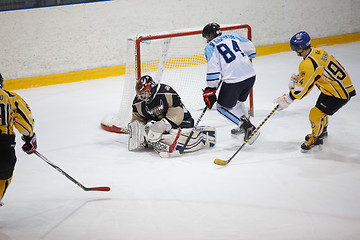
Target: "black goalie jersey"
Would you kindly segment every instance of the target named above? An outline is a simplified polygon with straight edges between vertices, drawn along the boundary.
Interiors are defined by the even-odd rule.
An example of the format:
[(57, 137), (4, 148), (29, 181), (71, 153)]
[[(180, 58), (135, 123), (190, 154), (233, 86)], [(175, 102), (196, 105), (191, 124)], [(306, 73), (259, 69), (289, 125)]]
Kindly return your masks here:
[(163, 84), (158, 84), (155, 92), (148, 102), (140, 99), (136, 96), (133, 102), (132, 109), (132, 121), (137, 120), (144, 122), (146, 124), (147, 122), (152, 120), (157, 121), (161, 120), (162, 118), (166, 118), (172, 126), (172, 128), (190, 128), (194, 126), (194, 121), (189, 111), (185, 107), (182, 102), (180, 97), (173, 88), (167, 85)]

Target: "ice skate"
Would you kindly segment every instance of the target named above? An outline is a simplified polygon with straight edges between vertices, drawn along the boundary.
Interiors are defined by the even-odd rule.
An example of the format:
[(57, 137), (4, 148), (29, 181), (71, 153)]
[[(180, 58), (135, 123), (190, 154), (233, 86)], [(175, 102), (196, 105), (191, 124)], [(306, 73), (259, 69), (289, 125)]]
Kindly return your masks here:
[(250, 138), (251, 135), (256, 128), (250, 121), (249, 119), (248, 119), (244, 116), (243, 116), (239, 119), (244, 122), (241, 124), (240, 128), (244, 134), (244, 141), (248, 141), (248, 142), (251, 146), (256, 140), (260, 134), (260, 132), (257, 132)]
[(323, 144), (323, 138), (317, 137), (313, 137), (313, 135), (311, 134), (309, 134), (304, 138), (308, 139), (308, 140), (304, 142), (301, 146), (301, 152), (305, 153), (309, 151), (314, 148), (314, 147), (319, 146)]
[(237, 128), (231, 129), (231, 134), (235, 136), (236, 136), (240, 135), (244, 133), (244, 130), (242, 128), (238, 127)]
[[(327, 129), (327, 125), (323, 130), (323, 132), (319, 135), (318, 139), (319, 138), (323, 140), (324, 143), (326, 139), (327, 141), (328, 134)], [(311, 134), (309, 134), (305, 136), (305, 140), (308, 141), (311, 135), (312, 137), (312, 134)]]

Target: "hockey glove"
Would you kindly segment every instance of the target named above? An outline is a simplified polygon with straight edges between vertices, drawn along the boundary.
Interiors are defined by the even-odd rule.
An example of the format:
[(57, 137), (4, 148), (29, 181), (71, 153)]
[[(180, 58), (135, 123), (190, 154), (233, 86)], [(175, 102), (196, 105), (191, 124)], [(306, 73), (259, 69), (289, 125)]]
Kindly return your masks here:
[(273, 102), (276, 104), (280, 105), (279, 106), (277, 110), (279, 110), (279, 111), (284, 109), (288, 107), (294, 100), (291, 99), (289, 95), (290, 94), (286, 94), (282, 95), (282, 96), (275, 99), (274, 100)]
[(214, 88), (206, 87), (204, 91), (203, 89), (203, 98), (206, 105), (210, 110), (214, 104), (215, 104), (217, 100), (216, 93), (216, 88)]
[(23, 135), (22, 138), (23, 141), (25, 141), (24, 145), (22, 147), (23, 151), (27, 153), (27, 154), (31, 154), (35, 152), (37, 148), (37, 141), (35, 133), (34, 133), (32, 137), (26, 136)]
[(150, 130), (155, 132), (162, 133), (170, 131), (171, 127), (172, 128), (170, 123), (169, 123), (167, 119), (163, 118), (159, 121), (155, 122), (149, 126)]
[(171, 124), (164, 118), (159, 121), (155, 122), (152, 121), (146, 124), (145, 127), (145, 138), (147, 141), (154, 142), (159, 140), (164, 132), (167, 132), (171, 130)]
[(290, 91), (291, 90), (295, 88), (295, 84), (298, 80), (298, 75), (294, 74), (293, 73), (289, 80), (288, 86)]

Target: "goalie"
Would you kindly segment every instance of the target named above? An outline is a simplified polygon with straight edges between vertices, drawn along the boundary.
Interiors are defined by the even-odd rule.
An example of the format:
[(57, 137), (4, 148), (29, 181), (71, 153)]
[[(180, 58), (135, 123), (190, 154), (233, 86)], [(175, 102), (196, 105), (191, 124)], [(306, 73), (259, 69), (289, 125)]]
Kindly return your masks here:
[[(128, 125), (129, 131), (129, 142), (128, 147), (129, 151), (151, 147), (157, 152), (170, 152), (182, 148), (194, 125), (194, 121), (190, 113), (183, 104), (179, 95), (170, 86), (163, 84), (156, 84), (150, 75), (145, 75), (140, 78), (135, 87), (136, 93), (132, 106), (132, 117), (131, 121)], [(211, 147), (215, 145), (215, 128), (211, 127), (199, 127), (194, 133), (184, 151), (189, 152), (198, 150), (204, 147)]]

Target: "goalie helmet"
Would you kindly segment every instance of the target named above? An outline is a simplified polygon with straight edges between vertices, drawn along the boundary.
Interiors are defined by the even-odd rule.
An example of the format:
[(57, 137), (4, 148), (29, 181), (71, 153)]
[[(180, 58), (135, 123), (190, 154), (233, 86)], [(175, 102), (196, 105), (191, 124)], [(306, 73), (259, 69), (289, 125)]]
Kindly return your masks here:
[(209, 41), (210, 41), (216, 37), (222, 35), (222, 32), (220, 28), (220, 25), (216, 23), (208, 23), (203, 29), (202, 34), (203, 38), (205, 38)]
[(0, 72), (0, 89), (3, 89), (4, 85), (3, 81), (4, 81), (2, 76)]
[(307, 49), (307, 48), (311, 47), (311, 39), (308, 33), (304, 31), (302, 31), (297, 33), (291, 38), (290, 43), (290, 47), (292, 51), (296, 51), (300, 46), (303, 49)]
[(154, 81), (151, 76), (147, 75), (143, 75), (138, 81), (135, 87), (136, 93), (138, 98), (147, 102), (149, 102), (154, 93), (155, 93), (157, 85)]

